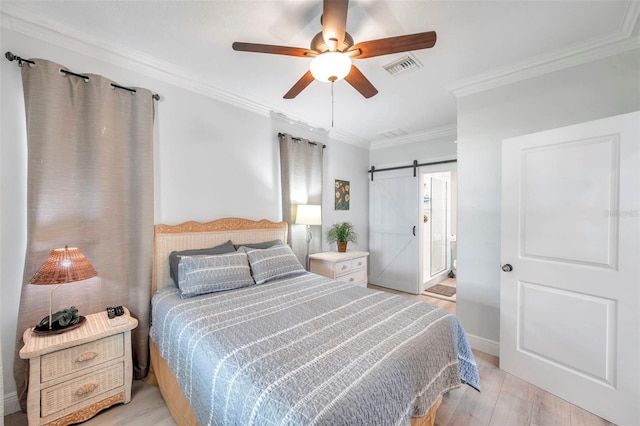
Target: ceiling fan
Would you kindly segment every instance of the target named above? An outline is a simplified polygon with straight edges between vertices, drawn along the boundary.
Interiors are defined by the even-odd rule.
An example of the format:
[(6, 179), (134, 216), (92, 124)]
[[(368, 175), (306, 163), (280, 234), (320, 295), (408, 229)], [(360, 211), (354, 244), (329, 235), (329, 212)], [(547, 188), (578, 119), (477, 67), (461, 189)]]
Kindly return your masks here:
[(407, 51), (424, 49), (434, 47), (436, 40), (436, 33), (432, 31), (367, 41), (355, 44), (352, 37), (346, 30), (348, 0), (323, 0), (322, 29), (311, 41), (310, 49), (242, 42), (234, 42), (232, 46), (234, 50), (239, 51), (274, 54), (313, 58), (310, 64), (310, 68), (293, 86), (284, 96), (285, 99), (293, 99), (315, 79), (326, 82), (334, 82), (343, 78), (367, 99), (375, 95), (379, 92), (356, 66), (351, 63), (351, 59), (361, 59)]

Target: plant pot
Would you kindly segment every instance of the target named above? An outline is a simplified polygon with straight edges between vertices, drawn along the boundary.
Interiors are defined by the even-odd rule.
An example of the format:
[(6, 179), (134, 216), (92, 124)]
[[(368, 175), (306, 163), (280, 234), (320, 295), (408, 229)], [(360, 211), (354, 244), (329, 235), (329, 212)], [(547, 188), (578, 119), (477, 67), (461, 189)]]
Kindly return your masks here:
[(338, 250), (338, 252), (346, 252), (347, 250), (347, 242), (337, 242)]

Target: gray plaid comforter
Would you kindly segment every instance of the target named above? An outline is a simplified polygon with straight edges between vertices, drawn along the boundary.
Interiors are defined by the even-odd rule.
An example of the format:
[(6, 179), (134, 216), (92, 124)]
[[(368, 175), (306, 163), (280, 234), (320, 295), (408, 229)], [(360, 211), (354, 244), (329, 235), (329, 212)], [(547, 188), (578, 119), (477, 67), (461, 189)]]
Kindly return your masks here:
[(151, 336), (173, 372), (184, 394), (193, 408), (201, 425), (406, 425), (410, 418), (424, 415), (442, 393), (466, 383), (479, 390), (479, 380), (476, 365), (463, 330), (455, 317), (428, 304), (332, 280), (313, 274), (306, 274), (294, 278), (181, 300), (176, 288), (163, 289), (153, 296)]

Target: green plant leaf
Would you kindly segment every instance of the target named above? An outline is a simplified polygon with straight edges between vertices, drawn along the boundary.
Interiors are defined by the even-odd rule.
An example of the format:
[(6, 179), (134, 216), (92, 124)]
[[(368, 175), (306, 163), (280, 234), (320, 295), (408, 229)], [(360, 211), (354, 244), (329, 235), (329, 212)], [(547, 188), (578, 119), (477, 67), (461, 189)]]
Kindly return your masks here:
[(357, 243), (358, 239), (358, 235), (355, 230), (354, 225), (349, 222), (344, 222), (340, 223), (336, 223), (331, 226), (327, 232), (326, 239), (328, 243), (341, 242), (350, 242)]

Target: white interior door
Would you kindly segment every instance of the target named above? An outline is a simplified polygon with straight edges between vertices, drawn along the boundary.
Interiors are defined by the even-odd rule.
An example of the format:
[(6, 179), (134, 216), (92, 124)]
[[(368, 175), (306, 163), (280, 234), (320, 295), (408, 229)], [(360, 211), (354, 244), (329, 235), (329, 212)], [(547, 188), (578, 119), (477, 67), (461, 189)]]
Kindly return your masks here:
[(419, 294), (418, 273), (420, 265), (418, 257), (419, 242), (417, 224), (419, 212), (419, 191), (418, 178), (413, 176), (413, 169), (382, 172), (374, 174), (374, 180), (370, 182), (370, 258), (369, 283), (413, 294)]
[(505, 140), (502, 146), (502, 252), (503, 271), (509, 263), (514, 270), (501, 274), (500, 368), (619, 425), (640, 425), (640, 172), (640, 112), (618, 116)]

